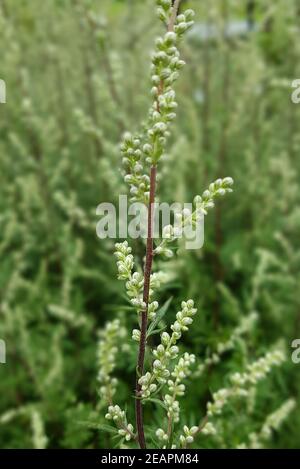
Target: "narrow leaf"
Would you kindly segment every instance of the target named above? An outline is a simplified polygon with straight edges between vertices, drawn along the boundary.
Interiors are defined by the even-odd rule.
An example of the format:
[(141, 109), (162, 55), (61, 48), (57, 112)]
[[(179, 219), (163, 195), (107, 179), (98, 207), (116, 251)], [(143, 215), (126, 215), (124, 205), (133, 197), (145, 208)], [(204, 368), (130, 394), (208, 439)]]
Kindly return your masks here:
[(157, 310), (156, 316), (154, 320), (150, 325), (147, 332), (147, 336), (148, 338), (159, 323), (162, 320), (166, 313), (173, 298), (174, 297), (170, 297), (158, 311)]

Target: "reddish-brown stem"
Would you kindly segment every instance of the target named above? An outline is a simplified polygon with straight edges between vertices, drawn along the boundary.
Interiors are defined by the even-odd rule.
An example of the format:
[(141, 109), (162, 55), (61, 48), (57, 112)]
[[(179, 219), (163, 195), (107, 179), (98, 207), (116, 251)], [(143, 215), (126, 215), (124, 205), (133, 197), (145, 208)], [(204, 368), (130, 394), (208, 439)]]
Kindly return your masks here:
[(173, 4), (173, 8), (172, 13), (168, 26), (168, 31), (171, 32), (175, 29), (174, 28), (176, 20), (179, 7), (181, 0), (175, 0)]
[(138, 356), (136, 387), (136, 421), (139, 443), (141, 448), (146, 448), (143, 424), (143, 414), (142, 403), (140, 397), (141, 387), (138, 382), (139, 377), (143, 374), (146, 342), (148, 307), (149, 299), (150, 279), (152, 267), (153, 255), (153, 216), (155, 196), (156, 178), (156, 166), (152, 166), (150, 174), (150, 194), (148, 212), (148, 227), (147, 238), (146, 257), (144, 273), (144, 281), (143, 300), (146, 305), (145, 309), (141, 312), (141, 329), (140, 344)]
[(206, 425), (208, 421), (208, 415), (206, 415), (202, 420), (199, 425), (198, 428), (197, 432), (194, 434), (196, 435), (201, 432)]
[[(146, 257), (144, 272), (144, 280), (143, 301), (146, 305), (144, 309), (141, 313), (141, 331), (137, 366), (136, 389), (136, 422), (139, 444), (142, 449), (146, 448), (145, 436), (144, 434), (143, 411), (141, 397), (141, 386), (138, 381), (144, 370), (144, 366), (146, 343), (147, 326), (150, 282), (150, 278), (151, 274), (153, 257), (153, 214), (155, 197), (156, 177), (156, 166), (152, 164), (150, 174), (150, 192), (148, 212), (147, 240)], [(173, 4), (173, 8), (169, 23), (167, 28), (169, 32), (174, 30), (174, 26), (176, 21), (179, 5), (181, 0), (175, 0)], [(163, 82), (161, 82), (159, 92), (159, 94), (162, 94), (164, 89)], [(158, 100), (157, 101), (157, 110), (160, 112)]]

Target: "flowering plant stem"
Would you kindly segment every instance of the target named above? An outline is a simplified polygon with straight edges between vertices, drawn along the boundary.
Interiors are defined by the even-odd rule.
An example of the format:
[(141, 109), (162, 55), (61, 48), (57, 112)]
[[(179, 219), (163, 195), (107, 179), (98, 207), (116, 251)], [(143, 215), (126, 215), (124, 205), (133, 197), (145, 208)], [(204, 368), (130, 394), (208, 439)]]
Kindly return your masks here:
[(144, 280), (143, 301), (146, 305), (141, 314), (141, 329), (140, 344), (138, 354), (138, 358), (136, 382), (136, 422), (138, 434), (138, 440), (141, 448), (146, 448), (145, 441), (143, 419), (143, 415), (142, 402), (140, 398), (141, 386), (138, 382), (144, 371), (144, 365), (146, 342), (148, 309), (149, 299), (150, 277), (152, 268), (153, 254), (153, 214), (155, 197), (156, 179), (156, 166), (152, 164), (150, 175), (150, 194), (148, 212), (148, 216), (146, 257), (144, 273)]
[[(141, 386), (138, 381), (143, 374), (144, 368), (148, 314), (150, 279), (152, 269), (153, 255), (153, 214), (155, 198), (156, 180), (156, 165), (152, 164), (150, 172), (150, 192), (148, 210), (147, 233), (146, 256), (144, 272), (144, 278), (143, 301), (146, 305), (141, 314), (141, 332), (137, 363), (136, 386), (136, 402), (135, 406), (136, 412), (136, 422), (139, 444), (142, 449), (146, 449), (146, 445), (144, 431), (143, 412), (141, 396)], [(175, 0), (173, 7), (173, 11), (167, 28), (169, 32), (173, 32), (180, 2), (182, 0)], [(159, 87), (160, 93), (158, 94), (163, 94), (163, 82)], [(159, 102), (157, 96), (157, 109), (159, 113)]]

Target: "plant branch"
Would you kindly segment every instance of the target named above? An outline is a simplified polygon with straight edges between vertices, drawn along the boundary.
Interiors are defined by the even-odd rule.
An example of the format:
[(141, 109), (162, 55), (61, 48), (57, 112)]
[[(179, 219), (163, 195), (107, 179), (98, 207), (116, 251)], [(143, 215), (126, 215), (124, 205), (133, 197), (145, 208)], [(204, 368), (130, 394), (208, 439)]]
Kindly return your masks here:
[(156, 175), (156, 166), (152, 166), (150, 176), (150, 195), (148, 211), (148, 229), (147, 238), (146, 257), (144, 273), (144, 280), (143, 301), (147, 307), (142, 311), (141, 324), (141, 329), (140, 344), (138, 356), (137, 374), (136, 381), (136, 421), (139, 443), (141, 448), (146, 448), (143, 424), (143, 419), (142, 400), (137, 398), (140, 396), (141, 386), (138, 382), (139, 378), (143, 373), (144, 367), (145, 352), (146, 344), (147, 322), (149, 298), (150, 280), (153, 257), (153, 214), (155, 197)]
[(171, 32), (174, 30), (174, 26), (176, 21), (178, 11), (181, 0), (175, 0), (173, 7), (172, 13), (168, 26), (168, 31)]
[[(152, 165), (150, 172), (150, 193), (148, 211), (147, 241), (146, 252), (146, 257), (144, 273), (144, 279), (143, 302), (145, 303), (145, 307), (141, 314), (141, 332), (137, 366), (136, 387), (136, 422), (139, 444), (142, 449), (146, 448), (144, 429), (143, 414), (142, 401), (140, 398), (141, 386), (138, 381), (140, 376), (143, 374), (144, 366), (146, 344), (146, 340), (148, 316), (149, 292), (150, 286), (150, 278), (152, 269), (153, 255), (153, 213), (155, 197), (156, 179), (156, 165)], [(181, 0), (175, 0), (172, 11), (171, 17), (167, 28), (169, 32), (173, 32), (180, 3)], [(162, 94), (164, 89), (162, 82), (160, 86), (160, 94)], [(157, 98), (157, 110), (160, 112), (158, 101), (160, 101)]]

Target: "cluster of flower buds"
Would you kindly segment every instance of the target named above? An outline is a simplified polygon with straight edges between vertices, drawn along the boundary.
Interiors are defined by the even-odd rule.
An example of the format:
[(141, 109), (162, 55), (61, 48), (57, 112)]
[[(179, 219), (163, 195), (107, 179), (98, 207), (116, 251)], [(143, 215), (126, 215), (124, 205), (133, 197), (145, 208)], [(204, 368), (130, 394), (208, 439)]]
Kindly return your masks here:
[(105, 417), (108, 420), (113, 420), (117, 427), (119, 427), (118, 433), (119, 435), (124, 437), (126, 441), (130, 441), (130, 440), (135, 438), (133, 425), (132, 424), (128, 424), (127, 421), (125, 411), (121, 410), (121, 408), (117, 405), (113, 406), (113, 405), (108, 406), (108, 411)]
[[(156, 164), (163, 154), (165, 148), (166, 140), (169, 136), (169, 125), (176, 117), (175, 111), (177, 107), (175, 90), (170, 89), (161, 94), (161, 84), (160, 87), (156, 86), (152, 87), (152, 94), (154, 95), (155, 101), (153, 108), (151, 108), (149, 116), (150, 123), (150, 127), (147, 133), (148, 141), (143, 147), (144, 154), (146, 155), (146, 161), (149, 163)], [(152, 80), (157, 78), (162, 82), (164, 74), (156, 75), (152, 75)], [(174, 80), (177, 73), (170, 74), (169, 80)], [(172, 34), (171, 32), (166, 34)]]
[(132, 136), (128, 131), (124, 136), (123, 142), (121, 145), (121, 151), (123, 155), (122, 162), (126, 172), (125, 181), (130, 186), (131, 202), (138, 202), (147, 203), (149, 199), (149, 190), (150, 180), (148, 175), (143, 174), (142, 155), (141, 142), (140, 138)]
[(268, 353), (253, 363), (247, 366), (246, 372), (242, 373), (235, 373), (229, 377), (233, 386), (227, 388), (221, 389), (214, 393), (213, 392), (212, 401), (207, 404), (207, 412), (209, 416), (218, 415), (222, 413), (223, 408), (229, 399), (237, 397), (247, 397), (249, 394), (247, 387), (255, 385), (267, 375), (271, 370), (273, 366), (279, 366), (284, 361), (285, 357), (284, 353), (280, 350), (275, 350)]
[(161, 441), (166, 442), (168, 441), (168, 436), (167, 434), (163, 429), (159, 428), (158, 430), (157, 428), (156, 434), (157, 438)]
[(166, 405), (167, 409), (167, 414), (170, 419), (171, 417), (174, 422), (178, 422), (179, 421), (180, 407), (179, 402), (172, 396), (168, 394), (167, 393), (164, 397), (164, 404)]
[(143, 275), (139, 272), (134, 272), (126, 283), (126, 288), (128, 296), (132, 299), (132, 304), (140, 308), (146, 307), (145, 306), (142, 300), (142, 295), (144, 284), (144, 280)]
[(161, 255), (167, 258), (172, 258), (174, 254), (172, 250), (167, 247), (165, 241), (158, 246), (156, 248), (154, 251), (155, 255)]
[(133, 329), (132, 334), (132, 340), (137, 341), (135, 342), (140, 342), (141, 332), (139, 329)]
[(175, 221), (174, 226), (170, 225), (165, 226), (162, 233), (162, 242), (155, 248), (154, 253), (155, 255), (160, 254), (166, 257), (172, 257), (173, 253), (171, 249), (168, 248), (168, 245), (183, 235), (184, 235), (184, 229), (189, 226), (196, 227), (198, 223), (202, 220), (204, 215), (207, 215), (207, 210), (214, 207), (214, 200), (218, 197), (223, 196), (227, 193), (232, 192), (233, 179), (230, 176), (223, 179), (218, 179), (214, 182), (210, 184), (209, 189), (203, 192), (202, 196), (198, 195), (194, 197), (193, 204), (194, 206), (192, 212), (189, 208), (185, 208), (180, 212), (175, 214)]
[(284, 421), (293, 410), (296, 406), (296, 402), (294, 399), (290, 399), (284, 403), (274, 412), (267, 417), (263, 426), (261, 430), (261, 435), (262, 439), (267, 440), (272, 436), (272, 430), (278, 430)]
[(238, 445), (237, 449), (260, 449), (264, 447), (264, 442), (268, 441), (271, 437), (274, 430), (278, 430), (282, 424), (284, 422), (295, 407), (296, 403), (294, 399), (289, 399), (274, 412), (267, 417), (261, 429), (258, 433), (251, 433), (249, 436), (249, 444), (242, 444)]
[(167, 225), (163, 227), (162, 234), (162, 242), (155, 248), (154, 253), (156, 255), (162, 255), (167, 258), (172, 258), (174, 254), (172, 250), (167, 246), (171, 243), (182, 236), (183, 234), (184, 227), (192, 224), (195, 225), (193, 214), (189, 208), (185, 208), (180, 212), (176, 212), (174, 217), (175, 219), (174, 225)]
[(244, 334), (252, 331), (253, 328), (258, 319), (258, 313), (254, 311), (248, 315), (242, 318), (239, 324), (234, 330), (232, 336), (232, 340), (238, 339), (239, 338)]
[(152, 376), (150, 372), (147, 372), (146, 374), (139, 379), (139, 383), (141, 386), (141, 392), (143, 397), (146, 398), (148, 397), (157, 390), (157, 386), (154, 382), (153, 384), (153, 374)]
[[(132, 272), (134, 267), (134, 260), (129, 246), (127, 240), (122, 243), (116, 243), (115, 248), (115, 255), (117, 258), (118, 278), (122, 280), (126, 280), (126, 290), (132, 305), (136, 308), (138, 312), (146, 308), (146, 304), (143, 300), (144, 279), (142, 274), (138, 272)], [(160, 286), (161, 280), (161, 276), (159, 272), (151, 274), (150, 281), (149, 297), (150, 301), (154, 293)], [(153, 301), (148, 304), (148, 316), (150, 320), (154, 320), (159, 305), (157, 301)], [(133, 340), (137, 340), (137, 335), (136, 333)]]
[(233, 192), (231, 187), (234, 182), (231, 177), (227, 177), (223, 179), (218, 179), (214, 182), (210, 184), (209, 189), (203, 192), (202, 196), (198, 195), (194, 198), (194, 204), (196, 208), (196, 212), (204, 213), (202, 214), (207, 215), (207, 210), (214, 207), (214, 199), (220, 196), (222, 197), (227, 193)]
[(188, 445), (193, 443), (196, 435), (201, 432), (201, 434), (208, 436), (208, 435), (212, 435), (212, 436), (217, 434), (217, 431), (215, 427), (211, 422), (207, 422), (203, 427), (194, 426), (190, 428), (189, 428), (185, 425), (183, 429), (184, 434), (179, 437), (180, 444), (182, 448), (186, 448)]
[[(143, 157), (151, 164), (156, 164), (163, 154), (167, 137), (169, 136), (169, 125), (176, 117), (175, 111), (177, 107), (176, 97), (172, 86), (179, 76), (179, 70), (185, 65), (184, 61), (180, 60), (180, 55), (176, 46), (178, 41), (185, 32), (193, 25), (192, 19), (195, 13), (191, 10), (187, 10), (182, 14), (178, 16), (174, 26), (174, 31), (168, 31), (163, 37), (159, 37), (156, 41), (156, 48), (152, 58), (151, 76), (152, 84), (152, 93), (154, 101), (149, 113), (149, 121), (146, 139), (143, 143), (140, 137), (127, 133), (124, 135), (124, 139), (121, 145), (121, 150), (123, 157), (122, 161), (126, 172), (125, 181), (130, 187), (131, 200), (146, 203), (149, 201), (149, 187), (150, 183), (149, 176), (143, 172)], [(158, 0), (158, 13), (160, 18), (168, 24), (171, 20), (173, 8), (170, 0)]]
[(179, 422), (179, 416), (180, 410), (179, 403), (176, 398), (184, 395), (185, 389), (185, 385), (180, 382), (187, 377), (190, 373), (190, 369), (191, 365), (195, 363), (195, 355), (186, 353), (179, 360), (174, 369), (171, 375), (174, 379), (168, 380), (168, 389), (170, 393), (164, 396), (163, 400), (168, 410), (167, 414), (170, 419), (171, 417), (174, 422)]
[[(193, 300), (189, 300), (181, 303), (182, 310), (177, 313), (175, 323), (170, 327), (174, 332), (170, 335), (166, 332), (161, 333), (161, 342), (156, 349), (153, 350), (153, 355), (155, 359), (153, 363), (153, 369), (152, 374), (148, 372), (147, 374), (140, 378), (139, 382), (142, 387), (142, 397), (146, 398), (153, 392), (155, 392), (156, 388), (150, 391), (150, 386), (156, 381), (161, 384), (165, 384), (171, 373), (168, 368), (169, 362), (178, 356), (179, 350), (176, 344), (177, 340), (181, 337), (182, 332), (187, 331), (189, 325), (193, 322), (192, 317), (196, 314), (197, 310), (194, 306)], [(186, 354), (186, 361), (191, 360), (193, 356)]]
[(105, 417), (108, 420), (112, 420), (116, 422), (123, 422), (125, 418), (125, 411), (121, 410), (121, 409), (118, 405), (112, 406), (114, 405), (110, 405), (108, 408), (108, 411)]
[(201, 431), (201, 433), (208, 436), (209, 435), (216, 435), (217, 431), (215, 427), (211, 422), (207, 422), (204, 426)]
[[(193, 26), (194, 11), (189, 9), (184, 12), (184, 13), (177, 16), (175, 27), (175, 31), (179, 36), (186, 32), (189, 28)], [(172, 0), (157, 0), (157, 14), (160, 19), (168, 26), (172, 13)]]
[(271, 371), (272, 366), (278, 366), (285, 360), (285, 356), (282, 350), (276, 350), (268, 352), (264, 357), (262, 357), (253, 363), (247, 366), (247, 369), (245, 373), (234, 373), (231, 377), (231, 381), (234, 386), (243, 387), (248, 384), (252, 385), (256, 385), (260, 380), (264, 379), (267, 374)]
[(177, 15), (176, 22), (174, 29), (175, 33), (180, 37), (181, 36), (189, 30), (194, 24), (194, 20), (193, 20), (195, 15), (194, 11), (190, 9), (187, 10), (182, 13), (184, 14)]
[(158, 16), (161, 20), (167, 24), (171, 15), (172, 11), (172, 0), (157, 0), (157, 12)]
[(153, 293), (153, 291), (159, 289), (162, 281), (164, 277), (165, 276), (161, 275), (161, 272), (156, 272), (150, 275), (150, 284), (149, 297), (150, 295), (150, 298)]
[[(156, 41), (156, 48), (152, 58), (151, 74), (152, 88), (151, 92), (154, 98), (154, 102), (149, 114), (149, 128), (147, 134), (147, 140), (143, 147), (143, 151), (149, 163), (154, 164), (162, 157), (165, 147), (166, 140), (169, 135), (169, 125), (176, 117), (176, 113), (177, 105), (175, 92), (172, 87), (179, 76), (179, 72), (185, 64), (180, 58), (177, 44), (181, 37), (193, 24), (194, 11), (188, 10), (178, 16), (174, 26), (174, 30), (167, 32), (163, 37), (159, 37)], [(169, 24), (172, 16), (172, 5), (171, 1), (158, 0), (158, 14), (162, 21)]]
[(99, 332), (99, 340), (97, 354), (97, 358), (99, 370), (97, 379), (100, 384), (100, 389), (99, 391), (100, 395), (106, 402), (110, 400), (116, 391), (117, 379), (111, 376), (116, 364), (116, 358), (120, 341), (126, 336), (126, 329), (121, 326), (120, 320), (117, 319), (107, 323), (106, 327)]
[(232, 398), (232, 389), (230, 388), (223, 388), (214, 393), (213, 394), (212, 399), (213, 397), (213, 402), (208, 402), (207, 407), (207, 413), (210, 417), (214, 415), (220, 415), (223, 409), (223, 408), (228, 401), (231, 396)]
[(154, 302), (149, 303), (148, 308), (148, 317), (150, 321), (153, 321), (155, 319), (157, 310), (159, 306), (158, 302), (156, 301), (152, 301)]
[[(179, 360), (175, 367), (173, 372), (172, 373), (172, 377), (175, 378), (175, 382), (169, 381), (168, 384), (170, 391), (174, 392), (178, 383), (190, 375), (190, 366), (195, 363), (196, 358), (194, 354), (190, 354), (186, 352)], [(178, 395), (183, 395), (183, 392), (179, 392), (180, 390), (184, 392), (184, 388), (178, 388), (178, 392), (175, 393)], [(172, 387), (175, 386), (174, 390)]]
[(130, 441), (133, 437), (134, 439), (133, 431), (134, 433), (134, 429), (132, 424), (127, 424), (126, 427), (119, 429), (118, 432), (119, 435), (124, 437), (126, 441)]
[(189, 444), (192, 444), (194, 441), (194, 437), (198, 432), (200, 427), (194, 426), (190, 428), (189, 428), (185, 425), (183, 428), (184, 435), (180, 435), (179, 440), (182, 448), (187, 448), (185, 447)]
[(128, 245), (127, 240), (122, 243), (115, 243), (115, 255), (117, 259), (118, 279), (127, 280), (131, 279), (132, 270), (134, 265), (133, 255), (131, 253), (131, 249)]
[(175, 324), (171, 325), (171, 329), (173, 330), (172, 338), (173, 336), (177, 341), (181, 336), (182, 332), (183, 332), (187, 331), (190, 325), (192, 324), (193, 320), (193, 316), (196, 314), (197, 310), (194, 306), (194, 301), (190, 299), (186, 302), (183, 301), (181, 304), (181, 311), (179, 311), (176, 315), (176, 319)]

